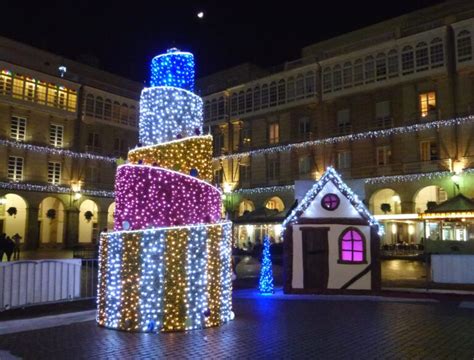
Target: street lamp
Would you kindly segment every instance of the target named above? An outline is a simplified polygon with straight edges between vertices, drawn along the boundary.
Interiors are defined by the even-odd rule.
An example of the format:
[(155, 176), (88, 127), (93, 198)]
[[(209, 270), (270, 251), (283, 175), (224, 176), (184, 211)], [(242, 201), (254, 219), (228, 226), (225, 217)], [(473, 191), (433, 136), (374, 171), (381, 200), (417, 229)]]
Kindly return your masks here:
[(0, 205), (6, 205), (7, 201), (6, 197), (5, 196), (1, 196), (3, 197), (0, 197)]
[(80, 193), (82, 185), (81, 181), (76, 181), (78, 182), (71, 182), (71, 190), (73, 194), (74, 195), (70, 194), (73, 196), (73, 200), (75, 201), (79, 200), (82, 196), (82, 194)]

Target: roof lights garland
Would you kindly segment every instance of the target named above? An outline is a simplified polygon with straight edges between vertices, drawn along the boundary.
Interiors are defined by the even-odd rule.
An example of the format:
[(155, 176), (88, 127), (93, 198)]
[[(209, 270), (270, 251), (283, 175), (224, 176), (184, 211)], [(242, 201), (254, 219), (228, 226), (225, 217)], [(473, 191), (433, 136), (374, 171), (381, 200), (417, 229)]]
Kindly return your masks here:
[(281, 152), (287, 152), (296, 149), (300, 149), (320, 145), (332, 144), (344, 142), (390, 136), (400, 134), (404, 134), (433, 129), (436, 129), (473, 122), (474, 120), (474, 116), (470, 115), (470, 116), (454, 118), (454, 119), (436, 121), (394, 128), (357, 133), (348, 135), (339, 136), (316, 140), (290, 144), (261, 149), (254, 150), (246, 152), (230, 154), (214, 158), (214, 160), (236, 159), (250, 156)]
[[(0, 189), (16, 190), (29, 191), (42, 192), (61, 193), (70, 194), (72, 190), (68, 187), (57, 185), (41, 185), (24, 183), (14, 182), (0, 182)], [(109, 198), (114, 197), (114, 191), (96, 190), (81, 189), (80, 193), (88, 196), (107, 197)]]
[(383, 235), (383, 228), (358, 197), (342, 180), (339, 174), (332, 167), (328, 167), (326, 171), (320, 179), (315, 183), (298, 205), (282, 223), (282, 228), (284, 228), (291, 223), (295, 223), (316, 197), (328, 182), (331, 181), (339, 190), (351, 203), (358, 212), (365, 218), (366, 218), (370, 226), (376, 226), (380, 235)]
[[(385, 176), (369, 178), (365, 179), (365, 183), (370, 184), (381, 184), (386, 183), (405, 182), (409, 182), (423, 180), (431, 180), (441, 178), (449, 177), (454, 175), (454, 173), (449, 171), (440, 171), (436, 172), (413, 174), (401, 175)], [(464, 169), (461, 174), (474, 174), (474, 169), (468, 168), (470, 169)]]
[(257, 194), (268, 193), (284, 191), (293, 191), (294, 189), (294, 185), (286, 185), (282, 186), (261, 187), (257, 188), (249, 188), (251, 189), (246, 188), (238, 189), (234, 191), (231, 192), (234, 194)]
[(83, 153), (75, 152), (65, 149), (50, 147), (34, 145), (29, 144), (10, 140), (0, 140), (0, 146), (16, 148), (33, 152), (55, 155), (70, 157), (72, 158), (85, 159), (104, 161), (112, 163), (115, 163), (117, 159), (116, 157), (109, 157), (103, 156), (87, 153)]

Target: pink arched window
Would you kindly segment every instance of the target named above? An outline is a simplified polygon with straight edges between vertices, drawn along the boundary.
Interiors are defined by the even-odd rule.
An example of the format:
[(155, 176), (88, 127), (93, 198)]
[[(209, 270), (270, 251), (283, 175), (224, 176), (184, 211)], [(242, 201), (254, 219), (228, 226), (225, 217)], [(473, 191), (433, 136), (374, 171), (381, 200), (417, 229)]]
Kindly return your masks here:
[(351, 227), (344, 230), (341, 235), (339, 239), (339, 250), (340, 258), (339, 262), (344, 263), (366, 263), (366, 254), (365, 239), (363, 234), (356, 228)]

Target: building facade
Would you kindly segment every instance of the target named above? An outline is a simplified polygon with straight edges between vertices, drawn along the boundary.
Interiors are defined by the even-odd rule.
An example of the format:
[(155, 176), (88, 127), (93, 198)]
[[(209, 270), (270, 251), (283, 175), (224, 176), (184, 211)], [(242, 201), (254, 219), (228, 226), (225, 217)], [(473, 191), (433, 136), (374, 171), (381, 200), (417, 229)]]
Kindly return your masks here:
[(24, 249), (35, 249), (39, 247), (71, 247), (77, 244), (94, 243), (100, 230), (113, 228), (113, 190), (117, 157), (125, 157), (129, 148), (135, 146), (138, 140), (138, 99), (142, 85), (117, 76), (5, 38), (0, 38), (0, 228), (8, 235), (20, 234)]
[[(226, 87), (215, 83), (222, 79), (233, 79), (232, 68), (226, 76), (203, 78), (199, 84), (205, 100), (205, 122), (214, 136), (214, 162), (215, 182), (220, 183), (227, 194), (226, 207), (233, 218), (263, 207), (285, 212), (295, 203), (294, 184), (300, 180), (317, 180), (328, 166), (334, 166), (345, 180), (363, 183), (360, 196), (385, 225), (386, 233), (383, 242), (419, 243), (426, 237), (454, 240), (474, 240), (474, 226), (446, 223), (442, 229), (430, 229), (430, 225), (418, 220), (430, 204), (442, 202), (460, 193), (474, 198), (474, 143), (474, 4), (469, 1), (452, 1), (424, 9), (303, 48), (301, 60), (286, 63), (276, 71), (269, 71), (246, 82)], [(250, 236), (244, 233), (244, 241)]]

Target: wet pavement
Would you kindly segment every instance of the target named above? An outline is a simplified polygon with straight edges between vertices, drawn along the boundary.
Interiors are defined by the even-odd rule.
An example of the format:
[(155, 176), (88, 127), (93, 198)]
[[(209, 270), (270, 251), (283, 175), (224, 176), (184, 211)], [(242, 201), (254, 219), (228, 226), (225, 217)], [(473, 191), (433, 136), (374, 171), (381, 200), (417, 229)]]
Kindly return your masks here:
[(325, 359), (398, 359), (402, 358), (417, 359), (472, 359), (474, 355), (474, 308), (461, 308), (457, 302), (406, 302), (372, 301), (347, 298), (338, 301), (313, 298), (289, 299), (267, 296), (256, 296), (249, 298), (237, 297), (234, 301), (235, 320), (221, 327), (180, 333), (154, 334), (128, 333), (100, 328), (93, 321), (81, 322), (69, 325), (0, 336), (0, 358), (51, 359), (140, 359), (147, 358), (194, 359), (205, 358), (258, 359), (262, 358), (287, 359), (320, 358)]

